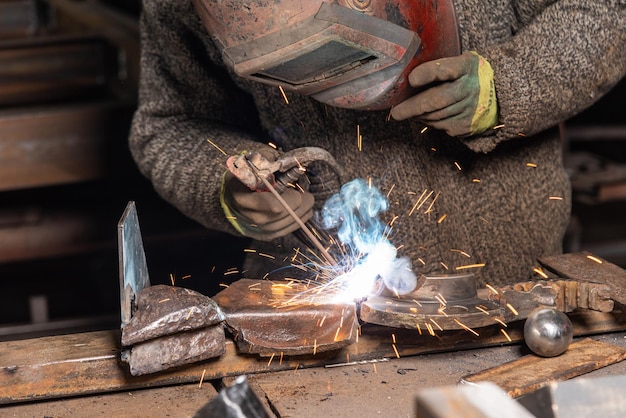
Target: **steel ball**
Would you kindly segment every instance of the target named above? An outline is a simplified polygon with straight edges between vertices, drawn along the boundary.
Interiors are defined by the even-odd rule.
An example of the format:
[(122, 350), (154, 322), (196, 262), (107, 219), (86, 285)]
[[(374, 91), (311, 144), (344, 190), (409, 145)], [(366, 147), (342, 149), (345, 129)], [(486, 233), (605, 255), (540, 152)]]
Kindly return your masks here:
[(565, 352), (572, 341), (573, 337), (573, 326), (566, 314), (551, 308), (543, 308), (533, 311), (528, 317), (524, 325), (524, 338), (527, 346), (536, 354), (543, 357), (555, 357)]

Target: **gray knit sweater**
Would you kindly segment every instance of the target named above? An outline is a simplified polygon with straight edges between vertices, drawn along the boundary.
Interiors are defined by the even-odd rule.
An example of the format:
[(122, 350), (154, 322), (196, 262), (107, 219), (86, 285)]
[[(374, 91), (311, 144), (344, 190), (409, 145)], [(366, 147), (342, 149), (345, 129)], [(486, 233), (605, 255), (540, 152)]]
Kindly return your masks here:
[[(626, 74), (626, 0), (455, 0), (463, 50), (477, 50), (493, 67), (502, 128), (462, 140), (423, 127), (414, 121), (387, 121), (387, 112), (354, 111), (330, 107), (290, 92), (288, 105), (277, 88), (246, 81), (229, 73), (188, 0), (146, 0), (141, 21), (142, 40), (140, 102), (132, 126), (130, 149), (142, 173), (151, 180), (158, 193), (189, 217), (209, 228), (236, 234), (222, 212), (218, 199), (226, 158), (208, 139), (232, 156), (273, 142), (284, 150), (315, 145), (329, 150), (345, 169), (345, 179), (368, 178), (391, 200), (385, 219), (395, 218), (391, 240), (401, 254), (410, 256), (416, 273), (453, 272), (457, 266), (486, 263), (476, 271), (482, 283), (501, 284), (529, 280), (538, 257), (559, 252), (570, 211), (570, 188), (561, 160), (561, 146), (556, 125), (593, 104)], [(311, 190), (320, 204), (340, 186), (330, 171), (321, 165), (311, 168)], [(277, 263), (298, 244), (292, 235), (270, 243), (255, 243), (260, 250), (277, 254)], [(267, 270), (267, 258), (252, 255), (245, 264), (249, 277), (262, 277)], [(434, 192), (422, 207), (409, 214), (424, 191)], [(362, 137), (362, 150), (357, 149), (357, 125)]]

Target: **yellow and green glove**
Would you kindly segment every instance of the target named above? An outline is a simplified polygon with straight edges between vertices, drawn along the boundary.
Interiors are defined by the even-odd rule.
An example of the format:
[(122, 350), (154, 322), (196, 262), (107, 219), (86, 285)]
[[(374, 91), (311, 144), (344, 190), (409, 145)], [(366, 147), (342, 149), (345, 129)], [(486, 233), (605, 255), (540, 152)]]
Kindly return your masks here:
[(390, 115), (397, 120), (403, 120), (414, 117), (427, 126), (444, 131), (451, 136), (468, 136), (482, 133), (496, 125), (498, 120), (498, 106), (495, 91), (493, 69), (487, 60), (475, 52), (467, 52), (459, 56), (430, 61), (417, 66), (409, 75), (409, 84), (421, 91), (393, 108)]

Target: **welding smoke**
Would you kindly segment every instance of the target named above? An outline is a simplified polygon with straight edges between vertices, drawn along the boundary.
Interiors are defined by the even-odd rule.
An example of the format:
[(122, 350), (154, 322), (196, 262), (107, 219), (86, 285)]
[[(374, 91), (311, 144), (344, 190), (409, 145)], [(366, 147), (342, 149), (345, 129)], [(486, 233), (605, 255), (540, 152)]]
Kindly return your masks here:
[[(356, 179), (342, 186), (340, 192), (332, 196), (325, 204), (321, 211), (323, 226), (327, 229), (336, 229), (338, 238), (355, 256), (357, 263), (345, 276), (350, 282), (347, 287), (351, 289), (361, 289), (359, 294), (355, 298), (366, 296), (372, 289), (376, 280), (380, 277), (387, 288), (400, 295), (409, 293), (414, 290), (417, 280), (408, 257), (397, 258), (397, 250), (389, 241), (387, 237), (389, 235), (384, 223), (380, 220), (379, 215), (387, 210), (389, 206), (387, 199), (382, 195), (378, 189), (370, 185), (364, 179)], [(362, 282), (360, 286), (351, 282), (358, 281)]]

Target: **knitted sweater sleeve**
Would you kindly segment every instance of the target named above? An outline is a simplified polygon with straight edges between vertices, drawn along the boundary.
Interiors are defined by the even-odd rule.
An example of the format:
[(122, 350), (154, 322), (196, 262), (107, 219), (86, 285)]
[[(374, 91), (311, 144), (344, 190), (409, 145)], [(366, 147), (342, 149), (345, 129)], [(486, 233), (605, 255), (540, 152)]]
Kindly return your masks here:
[(463, 141), (473, 150), (479, 152), (489, 152), (500, 142), (510, 139), (534, 135), (560, 123), (589, 107), (614, 86), (626, 73), (626, 0), (515, 0), (513, 4), (518, 27), (511, 28), (512, 34), (508, 39), (482, 48), (477, 51), (486, 58), (493, 67), (501, 128), (493, 132)]
[(150, 180), (158, 193), (187, 216), (212, 229), (235, 233), (223, 214), (219, 201), (219, 195), (225, 168), (226, 154), (231, 155), (265, 146), (259, 142), (260, 130), (252, 99), (235, 86), (226, 69), (217, 66), (219, 55), (208, 39), (190, 2), (175, 0), (145, 1), (141, 21), (141, 76), (138, 107), (133, 120), (129, 141), (131, 152), (142, 174)]

